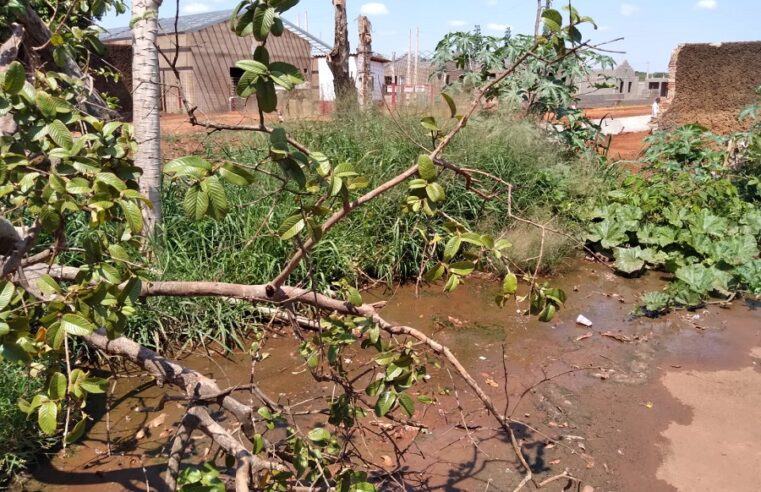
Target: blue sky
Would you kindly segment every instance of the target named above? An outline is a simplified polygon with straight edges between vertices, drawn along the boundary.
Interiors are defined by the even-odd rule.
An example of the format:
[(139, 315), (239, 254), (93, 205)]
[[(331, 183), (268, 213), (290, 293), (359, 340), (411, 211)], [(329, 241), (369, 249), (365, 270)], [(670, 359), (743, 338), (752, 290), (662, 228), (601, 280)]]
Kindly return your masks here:
[[(601, 28), (596, 31), (589, 27), (583, 31), (585, 36), (597, 42), (622, 37), (626, 39), (610, 47), (627, 53), (613, 56), (619, 61), (626, 59), (638, 70), (666, 71), (672, 49), (680, 43), (761, 40), (761, 0), (576, 0), (572, 3), (584, 15), (591, 15)], [(507, 26), (520, 33), (532, 33), (536, 0), (380, 0), (372, 2), (364, 0), (347, 0), (349, 7), (351, 46), (356, 47), (356, 20), (362, 11), (370, 17), (374, 31), (374, 49), (390, 57), (393, 52), (402, 53), (407, 50), (410, 30), (420, 29), (421, 51), (432, 50), (445, 33), (455, 30), (467, 30), (479, 24), (486, 33), (501, 34)], [(294, 22), (308, 18), (310, 32), (332, 45), (333, 31), (332, 0), (302, 0), (286, 17)], [(180, 0), (181, 13), (195, 13), (232, 8), (238, 0)], [(130, 21), (126, 15), (118, 18), (110, 17), (103, 22), (104, 27), (124, 26)], [(160, 16), (174, 16), (175, 1), (165, 0)], [(564, 0), (555, 0), (556, 5), (565, 4)]]

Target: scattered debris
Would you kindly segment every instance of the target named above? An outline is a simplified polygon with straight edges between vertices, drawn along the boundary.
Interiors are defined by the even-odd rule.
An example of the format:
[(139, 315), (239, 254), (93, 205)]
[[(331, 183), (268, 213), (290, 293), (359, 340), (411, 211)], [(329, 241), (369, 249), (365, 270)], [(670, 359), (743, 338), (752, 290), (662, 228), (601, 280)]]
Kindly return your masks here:
[(148, 423), (149, 427), (154, 428), (161, 427), (159, 426), (163, 425), (166, 419), (167, 415), (166, 413), (162, 413), (153, 419)]
[(486, 384), (487, 384), (492, 387), (497, 388), (499, 387), (499, 385), (496, 381), (491, 378), (486, 378), (485, 380)]
[(633, 341), (634, 340), (630, 337), (621, 333), (615, 333), (608, 331), (601, 334), (603, 336), (608, 337), (623, 343), (629, 343)]
[(585, 334), (578, 337), (574, 340), (577, 342), (590, 338), (593, 336), (593, 332), (590, 331)]
[(582, 325), (587, 327), (591, 327), (593, 325), (592, 321), (587, 318), (583, 315), (580, 314), (577, 318), (576, 321), (577, 324)]
[(464, 322), (457, 318), (450, 316), (447, 317), (448, 321), (454, 326), (459, 328), (464, 326)]

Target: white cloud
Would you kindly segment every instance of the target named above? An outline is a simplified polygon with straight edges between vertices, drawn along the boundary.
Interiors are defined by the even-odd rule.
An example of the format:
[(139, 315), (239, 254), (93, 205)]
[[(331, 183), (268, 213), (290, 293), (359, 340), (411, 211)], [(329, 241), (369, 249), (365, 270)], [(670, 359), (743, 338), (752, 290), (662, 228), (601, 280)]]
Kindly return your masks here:
[(196, 14), (208, 12), (210, 11), (210, 7), (204, 3), (196, 2), (198, 3), (193, 3), (187, 4), (182, 7), (182, 12), (185, 14)]
[(498, 0), (487, 0), (486, 4), (489, 6), (496, 6), (498, 4)]
[(449, 20), (448, 22), (449, 26), (456, 27), (460, 27), (468, 25), (468, 22), (463, 20)]
[(512, 27), (511, 26), (507, 24), (493, 23), (488, 23), (485, 27), (489, 30), (498, 32), (503, 33), (508, 29)]
[(706, 10), (711, 10), (717, 8), (718, 4), (719, 3), (715, 0), (699, 0), (695, 5), (696, 8)]
[(626, 16), (631, 16), (635, 14), (639, 11), (639, 7), (635, 5), (626, 3), (622, 3), (620, 9), (621, 15)]
[(362, 5), (360, 9), (361, 14), (366, 15), (388, 15), (390, 12), (386, 5), (382, 3), (373, 2), (371, 3), (367, 3)]
[(602, 32), (607, 31), (608, 31), (612, 28), (610, 26), (606, 25), (602, 25), (598, 27), (598, 30)]

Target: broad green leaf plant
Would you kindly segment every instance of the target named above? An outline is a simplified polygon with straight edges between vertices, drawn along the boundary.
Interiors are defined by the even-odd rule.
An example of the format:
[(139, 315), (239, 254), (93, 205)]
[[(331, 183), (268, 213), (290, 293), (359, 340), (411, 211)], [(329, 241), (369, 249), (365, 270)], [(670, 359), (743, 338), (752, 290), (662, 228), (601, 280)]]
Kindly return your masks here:
[[(616, 270), (625, 275), (639, 275), (648, 270), (660, 270), (672, 275), (673, 280), (664, 291), (645, 294), (638, 310), (641, 314), (658, 315), (675, 308), (696, 308), (711, 302), (728, 302), (740, 295), (761, 296), (761, 262), (759, 258), (761, 235), (761, 195), (758, 187), (761, 156), (758, 151), (761, 126), (753, 120), (748, 130), (727, 136), (716, 135), (697, 125), (687, 125), (670, 132), (659, 132), (648, 139), (649, 146), (645, 158), (647, 164), (641, 173), (627, 176), (619, 188), (602, 198), (582, 215), (581, 219), (590, 221), (586, 238), (600, 253), (614, 258)], [(751, 106), (740, 117), (751, 118), (755, 112)]]

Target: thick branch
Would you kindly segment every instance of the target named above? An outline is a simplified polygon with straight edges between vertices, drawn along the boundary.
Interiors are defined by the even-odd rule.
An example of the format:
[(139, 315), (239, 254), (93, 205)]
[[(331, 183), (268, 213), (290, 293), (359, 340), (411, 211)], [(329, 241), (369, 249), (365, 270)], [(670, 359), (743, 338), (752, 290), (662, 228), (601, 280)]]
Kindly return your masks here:
[(188, 410), (187, 420), (189, 425), (197, 428), (205, 433), (229, 455), (236, 458), (236, 492), (248, 492), (251, 488), (251, 477), (261, 470), (285, 470), (282, 466), (261, 459), (251, 453), (236, 439), (210, 416), (205, 407), (195, 406)]
[[(89, 113), (101, 119), (114, 119), (119, 115), (108, 108), (107, 104), (99, 94), (92, 88), (92, 78), (88, 75), (84, 74), (78, 64), (67, 52), (63, 51), (61, 57), (64, 63), (62, 69), (64, 73), (77, 80), (85, 80), (89, 81), (90, 89), (88, 92), (86, 104)], [(52, 35), (51, 31), (34, 10), (31, 6), (27, 6), (23, 14), (19, 16), (18, 21), (24, 26), (28, 38), (33, 45), (46, 47), (45, 49), (49, 50), (49, 41)]]

